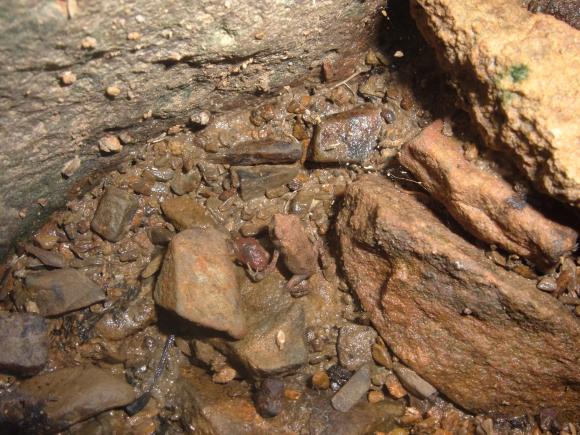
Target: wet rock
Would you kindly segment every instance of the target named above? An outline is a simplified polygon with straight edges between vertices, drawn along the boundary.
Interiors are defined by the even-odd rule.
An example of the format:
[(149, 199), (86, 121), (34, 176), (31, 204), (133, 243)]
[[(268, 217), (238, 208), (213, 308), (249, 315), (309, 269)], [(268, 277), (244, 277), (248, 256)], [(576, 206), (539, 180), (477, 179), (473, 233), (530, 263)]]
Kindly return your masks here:
[(0, 315), (0, 347), (2, 350), (0, 353), (0, 371), (7, 373), (12, 373), (20, 375), (31, 375), (37, 373), (45, 366), (48, 356), (48, 326), (47, 321), (43, 318), (34, 314), (24, 313), (14, 313), (2, 312)]
[(430, 125), (417, 137), (405, 145), (400, 154), (400, 162), (417, 177), (425, 189), (445, 205), (450, 214), (475, 236), (488, 243), (500, 246), (509, 251), (530, 259), (539, 265), (546, 267), (557, 262), (559, 258), (574, 249), (577, 241), (577, 234), (574, 230), (547, 219), (539, 212), (526, 203), (513, 189), (511, 185), (498, 176), (479, 168), (464, 158), (460, 142), (443, 134), (443, 121), (439, 120)]
[[(537, 290), (534, 283), (497, 266), (479, 250), (448, 229), (425, 204), (429, 200), (421, 193), (405, 193), (380, 176), (366, 176), (349, 186), (337, 224), (344, 268), (350, 284), (357, 293), (373, 324), (399, 359), (448, 398), (473, 412), (495, 411), (515, 415), (525, 412), (536, 412), (547, 406), (556, 408), (563, 416), (578, 417), (580, 390), (566, 387), (580, 383), (580, 376), (572, 349), (580, 346), (580, 327), (577, 320), (557, 300)], [(524, 354), (526, 358), (513, 358)]]
[(166, 228), (160, 227), (153, 227), (148, 230), (148, 235), (151, 242), (156, 245), (167, 245), (171, 239), (175, 234), (174, 232)]
[(294, 275), (290, 280), (287, 285), (290, 289), (318, 271), (318, 252), (315, 246), (310, 240), (300, 219), (297, 215), (275, 214), (270, 225), (270, 231), (273, 243), (279, 248), (282, 257), (286, 266)]
[(240, 166), (232, 167), (232, 171), (234, 175), (239, 181), (241, 198), (246, 201), (265, 195), (265, 191), (288, 183), (298, 174), (298, 167), (289, 165), (260, 165), (255, 167), (249, 166)]
[[(222, 342), (218, 344), (218, 348), (238, 361), (248, 372), (251, 376), (258, 377), (276, 376), (293, 372), (307, 362), (308, 355), (303, 335), (305, 320), (304, 310), (301, 304), (294, 303), (289, 306), (280, 308), (272, 307), (271, 313), (264, 313), (263, 318), (250, 328), (246, 337), (236, 342)], [(280, 347), (278, 338), (281, 331), (284, 335), (284, 345)]]
[(408, 391), (412, 394), (421, 399), (433, 398), (437, 394), (437, 390), (430, 384), (423, 379), (414, 372), (406, 367), (396, 364), (393, 369), (399, 379), (406, 389)]
[(344, 385), (345, 385), (352, 376), (352, 372), (345, 368), (339, 365), (333, 365), (328, 369), (328, 373), (330, 380), (330, 387), (333, 391), (337, 391)]
[(376, 145), (382, 122), (379, 108), (372, 106), (362, 106), (351, 110), (327, 116), (315, 128), (310, 159), (315, 162), (330, 163), (362, 163), (370, 156)]
[(75, 269), (67, 268), (54, 270), (32, 273), (27, 276), (25, 280), (25, 286), (31, 290), (31, 298), (37, 305), (42, 316), (56, 316), (85, 307), (104, 300), (105, 296), (104, 290), (88, 278), (82, 273)]
[(109, 241), (115, 242), (121, 239), (128, 230), (132, 219), (138, 207), (138, 203), (135, 197), (130, 193), (115, 187), (108, 187), (101, 199), (91, 223), (92, 230)]
[(208, 213), (206, 208), (193, 199), (188, 196), (182, 196), (167, 199), (162, 203), (161, 207), (164, 214), (170, 222), (174, 225), (176, 229), (180, 231), (196, 227), (203, 228), (212, 228), (215, 224), (215, 222)]
[(251, 165), (274, 164), (295, 163), (301, 159), (303, 150), (300, 142), (294, 141), (266, 139), (266, 140), (246, 142), (221, 150), (216, 154), (210, 155), (211, 160), (220, 163), (224, 163), (236, 165)]
[(465, 0), (413, 0), (411, 4), (411, 11), (420, 30), (430, 44), (434, 46), (442, 65), (460, 85), (457, 87), (488, 146), (511, 154), (512, 159), (539, 189), (565, 202), (580, 206), (580, 160), (577, 156), (580, 127), (576, 115), (580, 110), (577, 80), (580, 55), (580, 36), (577, 30), (547, 15), (529, 13), (516, 2)]
[(276, 416), (282, 411), (284, 402), (284, 383), (281, 379), (275, 378), (268, 378), (262, 381), (255, 395), (255, 403), (258, 413), (262, 416), (267, 418)]
[(183, 195), (195, 191), (199, 187), (201, 180), (201, 176), (197, 170), (192, 170), (187, 173), (184, 173), (178, 170), (171, 183), (171, 188), (174, 193), (178, 195)]
[(363, 365), (349, 380), (332, 398), (331, 402), (333, 407), (337, 410), (342, 412), (346, 412), (354, 406), (367, 392), (370, 386), (370, 369), (369, 365)]
[(240, 308), (240, 297), (232, 262), (229, 259), (227, 246), (222, 234), (213, 229), (194, 228), (180, 233), (173, 237), (169, 245), (154, 293), (156, 303), (190, 321), (207, 328), (226, 332), (235, 338), (242, 338), (246, 333), (246, 323)]
[(400, 399), (406, 396), (407, 392), (397, 377), (393, 374), (388, 374), (385, 380), (385, 385), (389, 393), (392, 397), (396, 399)]
[(311, 383), (313, 388), (319, 390), (326, 390), (330, 388), (330, 378), (326, 372), (324, 371), (318, 371), (313, 374), (313, 375), (311, 379)]
[(123, 305), (104, 314), (95, 325), (96, 332), (102, 337), (112, 340), (120, 340), (144, 329), (155, 322), (156, 318), (155, 306), (151, 299), (142, 297), (136, 300), (127, 305)]
[(26, 380), (20, 386), (19, 391), (43, 403), (42, 410), (47, 416), (47, 425), (51, 430), (60, 431), (70, 426), (107, 410), (124, 406), (135, 400), (136, 396), (133, 390), (122, 378), (115, 376), (104, 370), (94, 367), (78, 367), (61, 369)]
[(349, 370), (353, 371), (358, 369), (363, 365), (372, 361), (371, 347), (376, 339), (377, 335), (376, 331), (371, 327), (353, 324), (348, 325), (340, 328), (337, 345), (338, 354), (338, 358), (341, 365)]
[(66, 261), (63, 255), (57, 252), (54, 252), (38, 248), (30, 244), (26, 244), (24, 247), (25, 251), (38, 259), (45, 265), (51, 267), (58, 268), (62, 268), (66, 266)]

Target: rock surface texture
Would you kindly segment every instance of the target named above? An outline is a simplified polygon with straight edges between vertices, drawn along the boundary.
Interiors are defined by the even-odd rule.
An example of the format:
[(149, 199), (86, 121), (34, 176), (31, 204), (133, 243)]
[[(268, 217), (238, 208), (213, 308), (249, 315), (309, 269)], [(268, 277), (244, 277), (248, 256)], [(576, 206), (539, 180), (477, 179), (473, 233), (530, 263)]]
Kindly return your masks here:
[(400, 162), (415, 175), (429, 193), (444, 204), (449, 212), (464, 228), (483, 241), (501, 246), (508, 251), (530, 259), (540, 266), (549, 266), (555, 264), (561, 256), (570, 253), (576, 247), (577, 233), (572, 229), (561, 225), (546, 218), (538, 211), (526, 203), (525, 199), (518, 194), (509, 183), (503, 180), (500, 176), (479, 168), (465, 159), (459, 141), (442, 134), (443, 122), (437, 121), (428, 127), (417, 137), (404, 146), (400, 155)]
[(457, 87), (488, 146), (508, 153), (538, 189), (576, 207), (580, 207), (580, 124), (576, 121), (580, 109), (580, 32), (551, 16), (540, 14), (531, 14), (515, 2), (496, 0), (483, 2), (476, 0), (411, 0), (411, 11), (421, 32), (436, 51), (441, 64), (460, 85)]
[(40, 371), (46, 364), (48, 357), (48, 325), (46, 319), (34, 314), (26, 313), (5, 313), (0, 313), (0, 348), (2, 351), (0, 354), (0, 371), (4, 372), (28, 375), (34, 374)]
[[(125, 146), (117, 157), (99, 151), (99, 139), (113, 134), (129, 144), (154, 137), (172, 125), (188, 123), (191, 115), (204, 111), (215, 113), (245, 103), (259, 95), (272, 95), (283, 87), (309, 75), (318, 75), (324, 58), (328, 56), (339, 58), (362, 50), (375, 37), (382, 1), (352, 2), (348, 0), (333, 0), (274, 2), (200, 0), (194, 5), (185, 0), (162, 4), (143, 0), (87, 2), (73, 2), (79, 7), (66, 9), (69, 2), (8, 0), (0, 4), (0, 72), (1, 76), (0, 165), (0, 255), (4, 254), (16, 233), (43, 218), (42, 210), (48, 212), (64, 202), (64, 194), (90, 171), (130, 152), (131, 146)], [(24, 220), (17, 216), (21, 208), (33, 208)], [(68, 162), (70, 178), (64, 180), (60, 172)], [(34, 204), (40, 198), (48, 199), (48, 206), (43, 209)]]
[(424, 194), (401, 191), (392, 183), (378, 176), (367, 176), (352, 184), (347, 190), (344, 205), (339, 215), (338, 230), (342, 251), (342, 259), (346, 274), (376, 328), (398, 358), (447, 397), (473, 412), (496, 412), (515, 415), (550, 408), (572, 419), (580, 417), (580, 374), (577, 369), (580, 344), (580, 322), (556, 300), (537, 290), (533, 282), (495, 266), (483, 253), (446, 227), (424, 203), (429, 200)]

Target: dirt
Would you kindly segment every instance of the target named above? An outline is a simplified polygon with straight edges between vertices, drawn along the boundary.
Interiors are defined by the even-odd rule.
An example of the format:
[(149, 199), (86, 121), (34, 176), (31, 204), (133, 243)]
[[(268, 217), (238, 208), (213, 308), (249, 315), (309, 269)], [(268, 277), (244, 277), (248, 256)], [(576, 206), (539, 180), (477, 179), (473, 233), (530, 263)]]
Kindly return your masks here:
[[(18, 353), (0, 363), (0, 426), (10, 433), (208, 433), (470, 434), (577, 433), (574, 406), (578, 404), (574, 356), (579, 310), (578, 258), (567, 244), (541, 271), (506, 245), (490, 246), (490, 240), (464, 231), (456, 212), (445, 208), (446, 191), (435, 186), (431, 196), (397, 158), (402, 146), (439, 118), (449, 119), (453, 128), (442, 133), (464, 141), (474, 135), (422, 42), (411, 37), (344, 59), (325, 58), (319, 79), (283, 88), (277, 97), (220, 114), (205, 112), (192, 115), (193, 126), (173, 125), (162, 137), (123, 147), (121, 162), (82, 196), (70, 200), (0, 268), (2, 325), (9, 325), (0, 334)], [(493, 153), (480, 153), (477, 140), (459, 152), (484, 174), (509, 171)], [(564, 226), (567, 210), (548, 201), (544, 206)], [(105, 153), (117, 153), (118, 143), (104, 142)], [(526, 357), (512, 362), (513, 348)], [(479, 377), (461, 373), (468, 364)], [(501, 310), (506, 306), (513, 308), (513, 317)], [(37, 347), (29, 354), (21, 343)], [(25, 329), (27, 321), (39, 326)]]

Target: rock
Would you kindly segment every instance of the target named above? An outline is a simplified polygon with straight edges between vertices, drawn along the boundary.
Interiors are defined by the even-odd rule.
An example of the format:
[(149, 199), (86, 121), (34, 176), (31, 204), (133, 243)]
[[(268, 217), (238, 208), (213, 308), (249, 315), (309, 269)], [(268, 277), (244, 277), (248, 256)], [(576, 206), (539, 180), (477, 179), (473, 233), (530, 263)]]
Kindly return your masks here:
[(476, 0), (412, 0), (411, 11), (420, 30), (430, 44), (434, 46), (441, 64), (459, 84), (458, 89), (488, 146), (507, 152), (537, 188), (563, 201), (580, 207), (580, 160), (578, 156), (580, 129), (576, 114), (580, 112), (580, 84), (576, 73), (580, 68), (580, 35), (577, 30), (547, 15), (529, 13), (516, 2), (497, 0), (483, 2)]
[(349, 380), (332, 398), (331, 402), (333, 407), (337, 410), (342, 412), (346, 412), (354, 406), (367, 392), (370, 386), (370, 369), (369, 365), (363, 365)]
[(227, 366), (215, 373), (212, 377), (212, 382), (220, 384), (225, 384), (233, 381), (238, 374), (236, 370), (231, 367)]
[(153, 227), (148, 230), (148, 235), (151, 242), (156, 245), (167, 245), (175, 234), (174, 232), (166, 228), (160, 227)]
[(115, 187), (108, 187), (101, 199), (91, 223), (91, 229), (107, 240), (112, 242), (116, 242), (120, 240), (128, 230), (132, 219), (138, 207), (138, 203), (134, 195), (130, 193)]
[(265, 418), (274, 417), (282, 412), (284, 401), (284, 383), (281, 379), (275, 378), (268, 378), (263, 380), (255, 395), (255, 403), (258, 413)]
[(185, 174), (178, 170), (171, 183), (171, 188), (174, 193), (178, 195), (183, 195), (195, 191), (199, 187), (201, 180), (201, 176), (197, 170), (192, 170)]
[(66, 266), (66, 261), (62, 254), (55, 252), (38, 248), (30, 244), (25, 244), (24, 248), (26, 252), (32, 255), (42, 262), (46, 266), (57, 268), (62, 268)]
[(328, 373), (330, 380), (330, 386), (333, 391), (338, 391), (342, 386), (346, 384), (351, 377), (352, 376), (352, 372), (345, 368), (339, 365), (333, 365), (328, 369)]
[(103, 137), (99, 141), (99, 148), (102, 152), (107, 153), (118, 153), (122, 150), (123, 146), (117, 136), (108, 135)]
[(108, 311), (101, 317), (95, 325), (95, 330), (100, 336), (110, 340), (120, 340), (134, 334), (152, 324), (156, 321), (156, 315), (154, 303), (151, 299), (142, 297), (133, 301), (127, 305), (123, 305)]
[(136, 397), (134, 391), (122, 378), (115, 376), (104, 370), (94, 367), (77, 367), (60, 369), (46, 374), (39, 375), (23, 382), (18, 390), (43, 403), (42, 410), (47, 416), (47, 426), (53, 431), (60, 431), (76, 423), (87, 419), (109, 409), (117, 408), (130, 404)]
[(188, 196), (180, 196), (165, 200), (161, 205), (162, 211), (169, 221), (174, 225), (176, 229), (180, 231), (197, 227), (202, 228), (214, 228), (215, 222), (208, 213), (206, 208), (193, 199)]
[(382, 401), (385, 400), (385, 395), (380, 391), (374, 390), (370, 390), (367, 396), (367, 399), (369, 403), (377, 403)]
[(154, 297), (157, 304), (200, 326), (227, 333), (238, 340), (246, 334), (246, 323), (240, 307), (240, 297), (233, 266), (229, 258), (227, 246), (223, 235), (214, 229), (195, 228), (183, 231), (171, 239), (154, 292)]
[(509, 251), (530, 259), (540, 266), (547, 267), (557, 262), (559, 258), (575, 249), (578, 234), (573, 230), (548, 219), (535, 209), (526, 203), (525, 199), (515, 192), (510, 184), (498, 176), (480, 168), (465, 159), (460, 142), (442, 133), (443, 121), (439, 120), (424, 129), (420, 135), (405, 145), (400, 154), (400, 162), (416, 176), (428, 192), (444, 204), (448, 211), (468, 231), (478, 238), (490, 244), (495, 244)]
[(240, 166), (232, 167), (232, 173), (239, 180), (240, 190), (240, 194), (243, 200), (247, 201), (264, 195), (267, 190), (289, 183), (298, 173), (298, 167), (290, 165), (260, 165), (258, 166)]
[(96, 284), (76, 269), (66, 268), (28, 274), (25, 280), (25, 286), (32, 291), (30, 296), (37, 305), (42, 316), (57, 316), (72, 311), (80, 309), (101, 301), (105, 300), (105, 294), (101, 287)]
[(210, 155), (211, 161), (236, 165), (251, 165), (274, 164), (295, 163), (301, 159), (303, 151), (301, 143), (296, 141), (265, 139), (265, 140), (246, 142), (235, 145), (230, 148), (221, 149), (219, 153)]
[(32, 375), (43, 369), (48, 359), (48, 326), (47, 321), (43, 318), (34, 314), (26, 313), (18, 313), (0, 312), (0, 348), (3, 350), (0, 353), (0, 371), (7, 373), (13, 373), (19, 375)]
[(479, 250), (448, 229), (425, 204), (429, 199), (420, 193), (406, 193), (379, 176), (365, 176), (348, 187), (337, 224), (345, 273), (351, 286), (356, 292), (375, 327), (393, 352), (400, 360), (447, 397), (471, 412), (496, 412), (507, 414), (535, 413), (545, 407), (552, 407), (568, 418), (578, 418), (580, 390), (569, 386), (580, 383), (574, 349), (580, 345), (580, 324), (556, 299), (537, 290), (534, 283), (496, 265)]
[(340, 328), (337, 345), (338, 357), (340, 364), (347, 369), (353, 371), (357, 370), (364, 364), (372, 362), (371, 348), (377, 336), (377, 332), (371, 327), (353, 324), (349, 324)]
[(580, 31), (580, 8), (577, 0), (526, 0), (527, 6), (531, 12), (549, 14), (567, 23)]
[(315, 127), (310, 160), (317, 162), (328, 163), (362, 163), (369, 157), (376, 146), (378, 137), (382, 124), (380, 109), (373, 106), (361, 106), (348, 111), (335, 114), (324, 117), (321, 123)]
[(389, 393), (392, 397), (396, 399), (400, 399), (406, 396), (407, 392), (397, 377), (393, 374), (388, 374), (385, 380), (385, 385)]
[(325, 371), (318, 371), (313, 374), (313, 375), (311, 379), (311, 383), (313, 388), (317, 390), (326, 390), (330, 388), (330, 379), (328, 375)]
[(420, 399), (425, 399), (432, 398), (437, 394), (437, 390), (430, 384), (423, 379), (412, 370), (398, 364), (393, 368), (398, 378), (406, 389), (408, 391)]
[[(280, 308), (273, 307), (271, 312), (263, 314), (261, 319), (249, 329), (247, 336), (236, 342), (224, 342), (217, 344), (218, 348), (238, 361), (252, 377), (263, 377), (274, 376), (291, 373), (306, 363), (308, 355), (303, 335), (305, 320), (304, 310), (301, 304), (293, 303), (289, 306)], [(284, 335), (285, 341), (283, 346), (279, 346), (277, 339), (281, 330)]]

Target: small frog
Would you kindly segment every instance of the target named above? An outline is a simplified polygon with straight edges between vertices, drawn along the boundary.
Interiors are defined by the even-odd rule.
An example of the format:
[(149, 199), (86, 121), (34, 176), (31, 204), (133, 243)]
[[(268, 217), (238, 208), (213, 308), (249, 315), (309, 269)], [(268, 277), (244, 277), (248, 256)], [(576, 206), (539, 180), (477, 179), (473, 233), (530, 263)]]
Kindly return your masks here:
[(246, 269), (250, 277), (254, 282), (258, 282), (274, 270), (279, 256), (278, 250), (275, 250), (270, 259), (270, 254), (265, 250), (257, 239), (249, 237), (236, 237), (233, 241), (233, 248), (236, 258)]
[(302, 223), (297, 215), (277, 214), (273, 216), (270, 226), (270, 232), (273, 243), (280, 251), (285, 264), (288, 269), (293, 275), (286, 285), (286, 288), (293, 289), (318, 271), (318, 245), (311, 242)]

